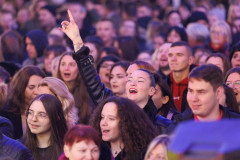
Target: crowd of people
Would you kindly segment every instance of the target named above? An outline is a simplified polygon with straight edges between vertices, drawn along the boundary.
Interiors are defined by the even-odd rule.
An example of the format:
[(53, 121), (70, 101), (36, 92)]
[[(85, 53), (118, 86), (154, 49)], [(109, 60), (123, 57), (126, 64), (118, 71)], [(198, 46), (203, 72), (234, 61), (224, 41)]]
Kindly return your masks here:
[(32, 159), (39, 160), (47, 159), (56, 160), (142, 160), (169, 159), (168, 148), (177, 126), (184, 121), (193, 121), (197, 123), (240, 118), (240, 0), (223, 1), (211, 0), (56, 0), (1, 0), (0, 5), (0, 145), (0, 158), (28, 160)]

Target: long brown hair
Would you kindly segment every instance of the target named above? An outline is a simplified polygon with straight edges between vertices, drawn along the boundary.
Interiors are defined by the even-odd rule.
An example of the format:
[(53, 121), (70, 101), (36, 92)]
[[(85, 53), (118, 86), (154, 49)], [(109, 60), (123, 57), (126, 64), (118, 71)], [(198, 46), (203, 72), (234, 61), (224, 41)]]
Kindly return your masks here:
[[(90, 114), (92, 113), (93, 107), (92, 107), (93, 105), (92, 100), (91, 100), (84, 83), (80, 75), (80, 73), (78, 73), (77, 77), (74, 82), (74, 84), (70, 86), (66, 84), (69, 90), (72, 94), (74, 98), (76, 107), (78, 108), (79, 113), (80, 123), (82, 123), (87, 124), (89, 119)], [(71, 52), (66, 52), (60, 57), (57, 74), (57, 78), (62, 79), (60, 80), (64, 81), (61, 75), (60, 70), (60, 65), (62, 60), (64, 56), (68, 55), (72, 56), (73, 53)]]
[(45, 76), (44, 72), (42, 70), (35, 66), (26, 66), (18, 71), (14, 76), (10, 84), (10, 89), (7, 101), (7, 108), (4, 109), (8, 111), (8, 112), (12, 112), (16, 114), (20, 114), (24, 113), (26, 109), (25, 94), (25, 90), (28, 84), (28, 82), (31, 76), (36, 75), (41, 77), (44, 78)]
[[(66, 122), (62, 108), (62, 104), (58, 98), (52, 95), (48, 94), (41, 94), (34, 98), (30, 105), (29, 106), (27, 112), (26, 117), (28, 117), (28, 111), (31, 105), (34, 101), (41, 101), (45, 109), (50, 121), (51, 125), (51, 129), (50, 144), (49, 146), (53, 147), (52, 158), (50, 159), (58, 159), (63, 150), (63, 140), (64, 136), (67, 131), (67, 126)], [(38, 140), (37, 139), (36, 134), (31, 133), (31, 132), (28, 126), (25, 138), (25, 144), (27, 147), (31, 152), (34, 158), (34, 160), (38, 160), (39, 156), (39, 153), (37, 149), (38, 144)]]

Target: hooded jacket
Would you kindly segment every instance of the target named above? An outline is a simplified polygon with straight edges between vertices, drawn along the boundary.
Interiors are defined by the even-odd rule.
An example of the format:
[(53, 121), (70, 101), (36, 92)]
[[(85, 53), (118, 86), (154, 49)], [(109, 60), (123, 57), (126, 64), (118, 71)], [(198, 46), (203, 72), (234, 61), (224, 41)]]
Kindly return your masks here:
[(36, 57), (32, 59), (29, 58), (27, 59), (23, 62), (23, 66), (28, 65), (37, 65), (41, 63), (43, 63), (43, 54), (44, 50), (48, 45), (48, 40), (47, 35), (44, 31), (39, 29), (36, 29), (31, 31), (26, 34), (25, 38), (26, 40), (26, 37), (30, 38), (33, 44), (34, 45), (37, 52), (37, 57)]

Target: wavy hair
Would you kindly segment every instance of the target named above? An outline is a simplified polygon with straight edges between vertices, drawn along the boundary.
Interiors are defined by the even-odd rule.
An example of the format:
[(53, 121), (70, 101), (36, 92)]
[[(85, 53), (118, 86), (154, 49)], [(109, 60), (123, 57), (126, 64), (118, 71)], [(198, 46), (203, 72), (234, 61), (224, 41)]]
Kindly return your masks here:
[(42, 86), (46, 86), (56, 97), (58, 97), (62, 104), (63, 111), (67, 122), (68, 127), (70, 128), (76, 124), (77, 124), (79, 119), (78, 116), (78, 112), (76, 106), (75, 108), (75, 103), (74, 99), (72, 95), (69, 91), (67, 87), (63, 81), (57, 78), (53, 77), (46, 77), (40, 81), (38, 85), (38, 88)]
[(25, 90), (28, 84), (28, 82), (31, 76), (35, 75), (44, 78), (45, 76), (44, 72), (42, 70), (35, 66), (27, 66), (22, 68), (14, 75), (14, 76), (10, 84), (10, 89), (7, 102), (7, 106), (6, 110), (9, 112), (12, 112), (16, 114), (22, 114), (24, 113), (26, 109), (25, 94)]
[(120, 119), (119, 124), (120, 135), (124, 145), (125, 157), (123, 158), (128, 160), (135, 159), (143, 159), (144, 155), (145, 152), (149, 143), (157, 134), (158, 133), (155, 127), (150, 120), (143, 110), (138, 107), (135, 103), (128, 99), (120, 97), (112, 96), (107, 98), (101, 103), (99, 105), (95, 110), (92, 116), (91, 117), (90, 123), (99, 133), (102, 138), (100, 125), (101, 117), (101, 113), (106, 103), (110, 103), (111, 102), (115, 103), (117, 107), (117, 111), (119, 119)]

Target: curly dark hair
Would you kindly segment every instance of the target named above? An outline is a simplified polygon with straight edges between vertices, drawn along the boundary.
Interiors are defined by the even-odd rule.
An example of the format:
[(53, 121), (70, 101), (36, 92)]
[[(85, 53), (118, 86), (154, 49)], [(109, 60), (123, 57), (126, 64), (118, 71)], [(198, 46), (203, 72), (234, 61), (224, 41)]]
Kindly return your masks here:
[(150, 120), (143, 110), (140, 109), (135, 103), (128, 99), (120, 97), (112, 96), (107, 98), (101, 103), (99, 105), (95, 110), (92, 116), (91, 117), (90, 123), (99, 133), (102, 138), (100, 125), (101, 117), (101, 113), (106, 103), (112, 102), (116, 104), (117, 108), (118, 115), (120, 119), (119, 124), (119, 128), (121, 137), (124, 144), (125, 157), (121, 157), (124, 159), (130, 160), (137, 159), (143, 159), (146, 150), (148, 145), (150, 142), (158, 133), (155, 127)]

